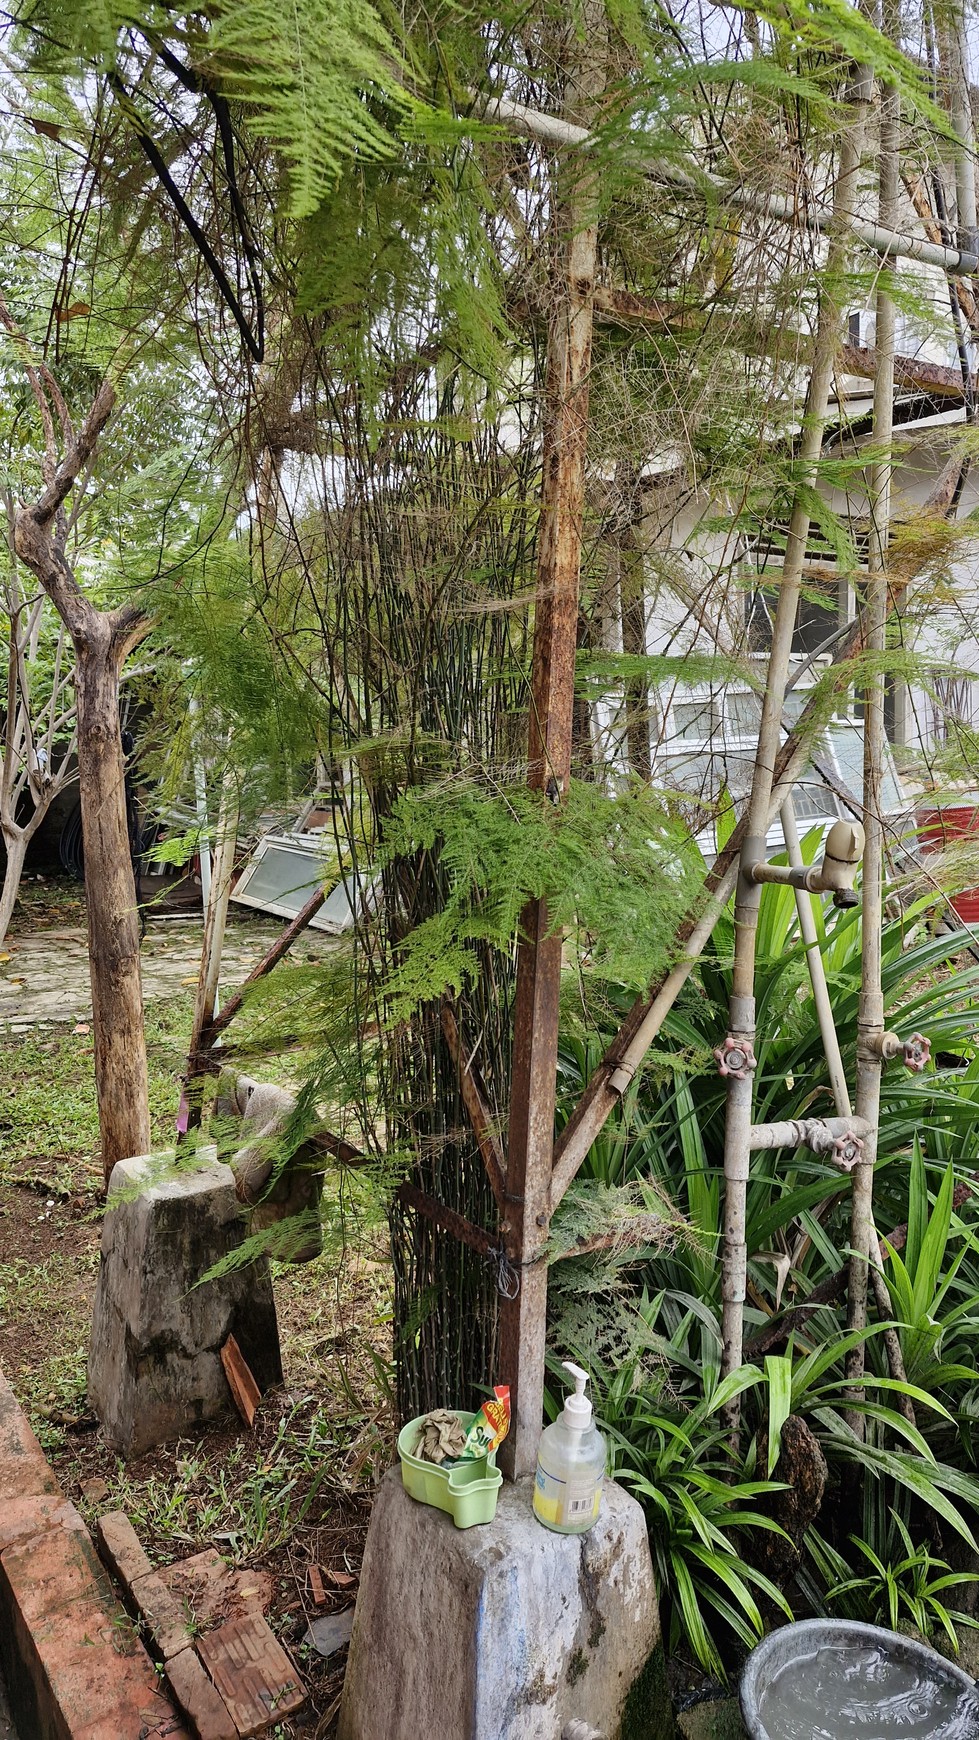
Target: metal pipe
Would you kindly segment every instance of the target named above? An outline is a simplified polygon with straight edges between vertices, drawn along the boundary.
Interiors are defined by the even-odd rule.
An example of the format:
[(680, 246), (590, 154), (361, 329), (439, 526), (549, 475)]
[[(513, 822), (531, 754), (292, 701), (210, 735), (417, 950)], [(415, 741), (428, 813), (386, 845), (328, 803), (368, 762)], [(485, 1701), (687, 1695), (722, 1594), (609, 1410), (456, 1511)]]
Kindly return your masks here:
[[(861, 976), (857, 1024), (856, 1112), (870, 1127), (861, 1160), (854, 1168), (851, 1201), (851, 1253), (848, 1277), (848, 1330), (861, 1332), (867, 1324), (868, 1258), (873, 1236), (873, 1180), (878, 1140), (884, 1023), (881, 965), (882, 892), (883, 874), (882, 775), (885, 740), (884, 717), (884, 675), (878, 663), (868, 676), (864, 699), (863, 823), (865, 832), (862, 893)], [(881, 654), (885, 648), (888, 586), (887, 559), (891, 496), (895, 331), (895, 309), (891, 293), (892, 263), (882, 261), (876, 306), (876, 363), (874, 383), (873, 428), (875, 448), (884, 455), (871, 466), (868, 481), (871, 528), (864, 612), (868, 652)], [(879, 178), (879, 213), (886, 223), (898, 210), (901, 129), (900, 98), (893, 86), (883, 92), (880, 117)], [(859, 1398), (866, 1363), (863, 1340), (847, 1354), (846, 1370)], [(846, 1418), (856, 1436), (864, 1437), (864, 1415), (850, 1409)], [(885, 26), (897, 27), (893, 3), (885, 8)]]
[(835, 1145), (854, 1137), (863, 1140), (868, 1133), (869, 1127), (864, 1120), (850, 1116), (840, 1116), (835, 1118), (786, 1120), (751, 1126), (749, 1132), (749, 1145), (753, 1151), (768, 1151), (783, 1148), (808, 1148), (816, 1154), (833, 1154)]
[[(671, 163), (658, 161), (647, 164), (645, 172), (650, 179), (696, 194), (708, 189), (730, 205), (822, 235), (842, 226), (834, 213), (816, 205), (801, 207), (793, 200), (780, 195), (755, 193), (703, 171), (694, 177)], [(844, 221), (847, 232), (886, 259), (907, 258), (938, 267), (949, 275), (968, 276), (979, 271), (979, 253), (962, 248), (951, 248), (899, 233), (890, 226), (872, 223), (847, 215)], [(590, 150), (599, 142), (588, 130), (506, 98), (499, 97), (482, 103), (482, 119), (501, 121), (512, 130), (554, 146)]]
[[(847, 232), (842, 223), (832, 232), (818, 315), (813, 364), (805, 410), (799, 460), (799, 482), (789, 522), (747, 818), (742, 867), (763, 859), (796, 618), (810, 524), (809, 497), (816, 478), (835, 367), (840, 319), (836, 286), (847, 255)], [(747, 1289), (746, 1199), (749, 1165), (755, 1025), (755, 948), (761, 889), (743, 870), (738, 879), (735, 909), (735, 944), (728, 1035), (722, 1051), (733, 1043), (744, 1057), (744, 1067), (729, 1071), (724, 1148), (725, 1203), (722, 1254), (722, 1375), (730, 1374), (742, 1365), (744, 1305)], [(834, 210), (842, 219), (854, 206), (872, 78), (868, 69), (860, 68), (851, 96), (851, 121), (841, 140), (839, 169), (834, 194)], [(736, 1436), (741, 1411), (737, 1397), (724, 1412), (725, 1426)]]
[[(797, 888), (796, 903), (800, 932), (805, 949), (810, 981), (835, 1104), (839, 1116), (848, 1117), (851, 1112), (850, 1095), (841, 1053), (810, 896), (807, 892)], [(780, 815), (782, 830), (790, 865), (802, 865), (802, 855), (794, 804), (791, 798), (781, 806)]]

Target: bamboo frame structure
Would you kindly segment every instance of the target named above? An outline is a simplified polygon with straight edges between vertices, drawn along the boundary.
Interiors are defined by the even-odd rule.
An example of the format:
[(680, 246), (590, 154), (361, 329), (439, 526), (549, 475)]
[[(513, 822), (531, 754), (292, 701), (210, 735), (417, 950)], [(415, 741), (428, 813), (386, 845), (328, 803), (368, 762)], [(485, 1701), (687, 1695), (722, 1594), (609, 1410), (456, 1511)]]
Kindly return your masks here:
[[(748, 1186), (755, 1028), (755, 944), (762, 889), (748, 872), (748, 864), (765, 857), (764, 843), (771, 803), (781, 719), (783, 712), (810, 525), (808, 494), (815, 482), (828, 413), (839, 338), (840, 314), (835, 295), (827, 287), (821, 296), (799, 459), (800, 479), (792, 509), (772, 637), (758, 745), (746, 818), (746, 835), (735, 903), (735, 945), (728, 1033), (717, 1053), (719, 1070), (728, 1080), (724, 1156), (724, 1230), (722, 1250), (722, 1376), (737, 1370), (743, 1362), (744, 1305), (747, 1291), (746, 1199)], [(841, 142), (839, 170), (834, 195), (834, 212), (839, 226), (831, 235), (827, 263), (827, 283), (831, 285), (845, 262), (847, 239), (842, 223), (855, 204), (865, 125), (872, 94), (870, 70), (860, 68), (850, 96), (853, 115)], [(741, 1414), (737, 1397), (725, 1409), (725, 1424), (735, 1434)]]
[[(801, 858), (790, 791), (806, 757), (798, 727), (778, 746), (793, 634), (810, 524), (803, 488), (796, 497), (783, 570), (754, 779), (748, 807), (708, 883), (706, 908), (686, 926), (685, 955), (647, 1002), (640, 999), (583, 1095), (554, 1151), (549, 1197), (540, 1225), (558, 1204), (607, 1115), (628, 1085), (736, 887), (736, 944), (730, 1035), (719, 1050), (722, 1068), (730, 1070), (725, 1168), (724, 1327), (723, 1370), (733, 1370), (742, 1362), (746, 1256), (742, 1224), (750, 1149), (799, 1144), (814, 1136), (798, 1127), (750, 1125), (754, 942), (760, 888), (738, 869), (763, 855), (764, 836), (773, 817), (784, 806), (786, 847), (793, 863)], [(839, 1117), (823, 1123), (815, 1140), (841, 1142), (857, 1176), (851, 1288), (867, 1290), (868, 1253), (878, 1251), (870, 1191), (879, 1107), (880, 1070), (886, 1051), (880, 983), (881, 858), (880, 792), (883, 739), (883, 682), (879, 678), (868, 711), (864, 813), (871, 846), (865, 862), (863, 987), (861, 995), (861, 1056), (854, 1118), (807, 891), (797, 888), (797, 907)], [(960, 234), (960, 249), (900, 235), (895, 229), (898, 150), (892, 148), (876, 225), (853, 218), (864, 125), (874, 84), (869, 69), (860, 68), (850, 92), (856, 119), (841, 141), (841, 158), (832, 214), (713, 182), (714, 191), (729, 203), (816, 232), (829, 231), (828, 280), (854, 240), (873, 248), (882, 257), (877, 348), (872, 357), (857, 359), (874, 367), (875, 433), (889, 448), (895, 375), (893, 304), (887, 293), (887, 275), (897, 258), (920, 260), (955, 275), (978, 268), (974, 236)], [(821, 301), (800, 455), (804, 484), (811, 485), (821, 450), (834, 368), (840, 355), (839, 309), (825, 292)], [(881, 651), (890, 604), (885, 576), (889, 456), (870, 476), (876, 535), (869, 603), (842, 656), (844, 662), (862, 649)], [(484, 107), (483, 115), (553, 146), (588, 150), (594, 140), (587, 129), (501, 99)], [(647, 171), (655, 179), (696, 192), (697, 182), (668, 165), (654, 164)], [(950, 467), (934, 496), (947, 512), (962, 469)], [(511, 1473), (526, 1471), (529, 1459), (520, 1449), (511, 1454)], [(893, 1375), (902, 1376), (899, 1346), (887, 1342)], [(879, 1305), (886, 1310), (884, 1282), (874, 1273)], [(737, 1408), (731, 1407), (726, 1423), (736, 1432)]]

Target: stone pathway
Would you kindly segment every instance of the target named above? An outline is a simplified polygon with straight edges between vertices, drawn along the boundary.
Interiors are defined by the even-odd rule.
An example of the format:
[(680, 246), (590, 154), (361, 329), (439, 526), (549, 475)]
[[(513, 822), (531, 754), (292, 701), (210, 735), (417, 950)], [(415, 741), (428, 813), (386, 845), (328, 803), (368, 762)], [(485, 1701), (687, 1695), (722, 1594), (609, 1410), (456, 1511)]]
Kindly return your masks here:
[[(65, 1022), (85, 1021), (92, 1015), (86, 931), (80, 928), (40, 928), (11, 936), (0, 951), (0, 1030), (18, 1032)], [(157, 919), (148, 922), (141, 952), (144, 999), (147, 1003), (172, 996), (192, 996), (199, 970), (203, 930), (200, 918)], [(222, 987), (226, 995), (236, 989), (284, 927), (284, 920), (250, 919), (229, 921), (222, 961)], [(323, 950), (323, 936), (315, 931), (297, 941), (291, 958), (308, 958)]]

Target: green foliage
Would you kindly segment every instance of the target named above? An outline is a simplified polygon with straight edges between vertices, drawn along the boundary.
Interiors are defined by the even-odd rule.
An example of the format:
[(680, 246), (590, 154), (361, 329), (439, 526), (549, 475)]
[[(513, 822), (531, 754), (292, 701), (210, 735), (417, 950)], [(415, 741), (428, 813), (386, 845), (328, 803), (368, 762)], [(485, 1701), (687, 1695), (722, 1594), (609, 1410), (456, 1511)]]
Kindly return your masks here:
[(979, 1621), (956, 1608), (950, 1608), (944, 1598), (947, 1591), (979, 1580), (979, 1574), (951, 1570), (947, 1562), (933, 1554), (925, 1543), (914, 1544), (906, 1524), (895, 1510), (891, 1512), (893, 1534), (884, 1557), (863, 1539), (851, 1534), (848, 1542), (865, 1566), (861, 1574), (852, 1575), (849, 1561), (812, 1528), (807, 1538), (807, 1553), (816, 1576), (804, 1578), (816, 1606), (835, 1615), (865, 1623), (884, 1624), (894, 1631), (910, 1623), (925, 1639), (946, 1640), (958, 1654), (957, 1626), (977, 1627)]
[[(890, 1599), (944, 1633), (945, 1568), (934, 1549), (953, 1534), (972, 1544), (979, 1510), (973, 1439), (979, 1407), (973, 1360), (979, 1268), (972, 1175), (979, 1132), (973, 966), (947, 972), (950, 939), (929, 936), (922, 902), (883, 928), (883, 978), (889, 1025), (931, 1032), (934, 1049), (963, 1063), (910, 1079), (897, 1070), (886, 1073), (875, 1207), (880, 1230), (901, 1229), (882, 1264), (909, 1381), (895, 1381), (883, 1357), (884, 1321), (848, 1335), (842, 1308), (849, 1178), (801, 1151), (753, 1157), (747, 1207), (749, 1265), (748, 1342), (782, 1310), (839, 1277), (838, 1289), (787, 1338), (786, 1351), (769, 1351), (743, 1389), (740, 1454), (723, 1469), (731, 1490), (782, 1474), (782, 1431), (789, 1417), (805, 1419), (827, 1463), (828, 1489), (814, 1530), (807, 1535), (797, 1584), (802, 1600), (817, 1611), (827, 1605), (825, 1587), (841, 1585), (831, 1609), (887, 1617)], [(711, 1068), (710, 1047), (724, 1028), (729, 995), (730, 933), (724, 919), (690, 989), (673, 1010), (641, 1075), (632, 1082), (582, 1167), (578, 1190), (656, 1186), (685, 1216), (687, 1230), (676, 1241), (603, 1273), (599, 1256), (559, 1264), (552, 1334), (597, 1370), (620, 1368), (621, 1383), (603, 1403), (621, 1462), (661, 1495), (644, 1492), (672, 1629), (714, 1673), (750, 1625), (739, 1590), (733, 1614), (718, 1610), (710, 1577), (685, 1579), (674, 1561), (685, 1553), (690, 1523), (677, 1498), (663, 1504), (662, 1449), (673, 1437), (653, 1417), (686, 1434), (688, 1461), (702, 1437), (708, 1457), (720, 1449), (702, 1404), (717, 1382), (720, 1360), (718, 1253), (722, 1231), (723, 1087)], [(790, 890), (767, 887), (762, 898), (756, 983), (759, 1009), (758, 1119), (826, 1114), (833, 1111)], [(603, 1054), (611, 1026), (630, 1001), (607, 981), (586, 983), (579, 1030), (562, 1037), (559, 1124)], [(841, 1036), (855, 1033), (860, 930), (852, 915), (816, 908), (820, 940)], [(862, 1341), (867, 1348), (865, 1396), (855, 1405), (845, 1378), (846, 1351)], [(717, 1515), (728, 1544), (751, 1562), (752, 1522), (735, 1538)], [(835, 1569), (819, 1583), (811, 1567), (821, 1541)], [(847, 1539), (856, 1494), (864, 1548)], [(863, 1438), (853, 1434), (854, 1409), (862, 1420)], [(905, 1546), (894, 1515), (916, 1546)], [(881, 1579), (864, 1547), (885, 1567)]]
[(634, 1386), (634, 1363), (614, 1374), (598, 1374), (595, 1400), (602, 1428), (609, 1434), (615, 1477), (627, 1482), (642, 1503), (648, 1518), (664, 1627), (673, 1649), (683, 1637), (704, 1670), (723, 1681), (728, 1675), (716, 1634), (717, 1623), (749, 1647), (765, 1632), (759, 1594), (791, 1619), (789, 1604), (770, 1578), (746, 1561), (739, 1543), (742, 1531), (783, 1532), (755, 1501), (780, 1489), (779, 1482), (738, 1478), (732, 1470), (720, 1414), (727, 1402), (763, 1381), (758, 1368), (748, 1366), (705, 1391), (688, 1410), (680, 1412)]
[(308, 216), (335, 183), (344, 160), (355, 154), (362, 160), (395, 152), (395, 140), (377, 115), (377, 95), (403, 114), (410, 102), (400, 78), (402, 52), (393, 34), (394, 14), (387, 18), (368, 0), (292, 0), (285, 6), (270, 0), (227, 0), (209, 8), (204, 50), (210, 70), (227, 93), (250, 107), (254, 127), (268, 138), (290, 169), (290, 206), (294, 217)]
[(689, 893), (681, 862), (681, 836), (656, 795), (638, 787), (617, 798), (588, 782), (572, 781), (565, 801), (558, 804), (523, 787), (490, 791), (468, 780), (408, 792), (397, 801), (385, 828), (384, 860), (437, 851), (447, 891), (441, 910), (417, 926), (409, 936), (387, 986), (392, 1018), (401, 1019), (419, 1004), (470, 984), (477, 968), (473, 946), (482, 943), (509, 950), (518, 935), (522, 910), (531, 899), (545, 899), (552, 932), (572, 929), (579, 934), (593, 962), (639, 989), (665, 965), (672, 950), (675, 912), (685, 904)]

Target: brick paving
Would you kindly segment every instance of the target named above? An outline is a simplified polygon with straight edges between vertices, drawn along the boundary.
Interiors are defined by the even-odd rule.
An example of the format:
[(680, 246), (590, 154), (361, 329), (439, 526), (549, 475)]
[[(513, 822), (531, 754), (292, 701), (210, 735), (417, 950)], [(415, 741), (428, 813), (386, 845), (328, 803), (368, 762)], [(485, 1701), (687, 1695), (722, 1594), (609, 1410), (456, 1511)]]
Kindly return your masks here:
[(0, 1652), (14, 1688), (20, 1723), (25, 1735), (59, 1734), (77, 1740), (135, 1740), (135, 1736), (189, 1740), (188, 1732), (161, 1691), (152, 1664), (113, 1593), (80, 1515), (60, 1491), (43, 1452), (7, 1383), (0, 1372)]
[[(86, 931), (82, 927), (38, 929), (13, 935), (0, 950), (0, 1031), (25, 1032), (34, 1028), (87, 1020), (92, 1016)], [(200, 918), (159, 918), (148, 921), (141, 952), (144, 998), (147, 1003), (175, 996), (192, 996), (200, 963), (203, 928)], [(284, 928), (284, 920), (230, 918), (222, 960), (222, 987), (227, 995), (237, 987)], [(324, 937), (315, 931), (295, 944), (293, 958), (301, 959), (323, 951)]]

